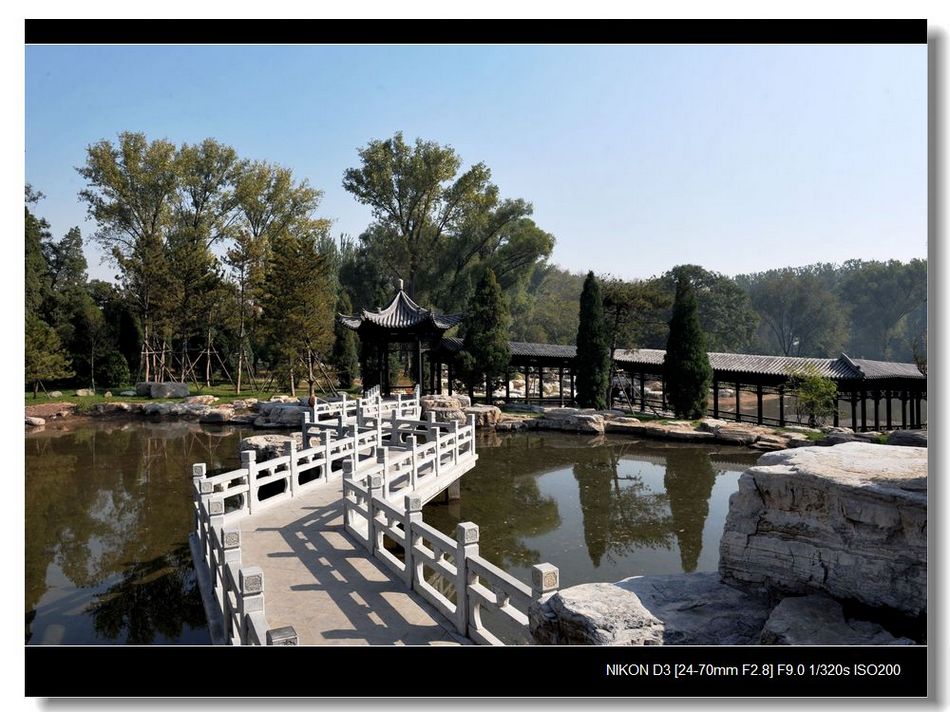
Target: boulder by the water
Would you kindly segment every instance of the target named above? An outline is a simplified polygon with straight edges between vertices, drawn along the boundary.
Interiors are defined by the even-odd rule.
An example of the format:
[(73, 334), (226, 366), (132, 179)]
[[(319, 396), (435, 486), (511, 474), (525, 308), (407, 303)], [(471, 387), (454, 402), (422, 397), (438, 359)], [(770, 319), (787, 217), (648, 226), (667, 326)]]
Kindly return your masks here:
[(76, 397), (87, 397), (96, 395), (94, 389), (76, 389)]
[(155, 383), (151, 384), (149, 394), (151, 398), (183, 398), (188, 396), (190, 392), (190, 387), (188, 383), (170, 382), (164, 382), (162, 383)]
[(603, 583), (583, 584), (560, 590), (541, 603), (534, 603), (529, 610), (529, 625), (534, 642), (544, 644), (625, 645), (724, 645), (757, 643), (770, 609), (767, 595), (745, 592), (721, 583), (715, 573), (697, 573), (631, 577), (615, 584)]
[(739, 478), (739, 489), (732, 497), (720, 548), (719, 572), (726, 582), (751, 589), (798, 595), (823, 592), (839, 599), (853, 600), (873, 608), (892, 609), (908, 616), (918, 616), (927, 610), (927, 449), (850, 442), (830, 447), (804, 447), (765, 455)]
[[(292, 440), (296, 443), (297, 449), (303, 449), (302, 433), (294, 432), (285, 435), (273, 434), (251, 436), (240, 440), (239, 451), (253, 450), (256, 454), (256, 461), (261, 462), (285, 455), (286, 444)], [(314, 447), (319, 443), (317, 438), (311, 437), (308, 447)]]
[(872, 622), (856, 620), (846, 620), (841, 604), (824, 594), (815, 594), (806, 596), (785, 598), (773, 609), (762, 630), (760, 642), (769, 645), (909, 645), (915, 642), (907, 638), (896, 638), (881, 626)]
[(200, 423), (220, 423), (232, 421), (234, 414), (233, 409), (229, 407), (221, 407), (217, 408), (212, 408), (198, 418)]
[(453, 422), (465, 423), (467, 419), (462, 406), (460, 398), (455, 396), (439, 395), (428, 395), (420, 398), (421, 416), (423, 420), (427, 419), (429, 413), (434, 413), (436, 422)]
[(896, 430), (889, 434), (887, 441), (887, 445), (918, 447), (927, 447), (928, 443), (927, 430)]
[(501, 416), (501, 412), (498, 407), (490, 405), (476, 405), (463, 408), (463, 414), (467, 417), (472, 414), (475, 418), (475, 424), (476, 428), (495, 428)]
[(42, 418), (38, 417), (25, 416), (25, 424), (33, 427), (44, 426), (46, 421)]
[(52, 391), (47, 394), (47, 396), (51, 399), (59, 398), (63, 397), (63, 393), (60, 391)]
[(126, 390), (126, 391), (119, 392), (121, 396), (130, 397), (138, 395), (136, 390)]

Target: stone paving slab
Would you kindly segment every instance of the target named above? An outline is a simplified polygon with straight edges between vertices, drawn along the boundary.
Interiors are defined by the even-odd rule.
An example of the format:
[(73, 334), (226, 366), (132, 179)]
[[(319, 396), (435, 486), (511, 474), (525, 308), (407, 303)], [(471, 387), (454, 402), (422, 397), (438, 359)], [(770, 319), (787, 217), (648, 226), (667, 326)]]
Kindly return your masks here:
[(375, 560), (344, 532), (341, 481), (316, 485), (311, 492), (241, 520), (242, 564), (260, 566), (264, 572), (265, 614), (270, 628), (291, 625), (296, 629), (301, 645), (321, 644), (342, 645), (456, 645), (469, 643), (455, 632), (452, 624)]

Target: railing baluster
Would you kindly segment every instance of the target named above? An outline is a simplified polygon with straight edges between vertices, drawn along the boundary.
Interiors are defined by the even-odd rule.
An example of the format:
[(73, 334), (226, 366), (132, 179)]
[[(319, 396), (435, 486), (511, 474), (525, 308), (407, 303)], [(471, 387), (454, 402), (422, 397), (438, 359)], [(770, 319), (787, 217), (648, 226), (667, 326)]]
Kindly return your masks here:
[(256, 452), (252, 450), (241, 451), (241, 460), (242, 468), (248, 470), (248, 483), (249, 489), (246, 496), (247, 500), (246, 504), (247, 514), (253, 514), (254, 502), (257, 490), (257, 486), (256, 482), (257, 478), (258, 467), (256, 463)]
[(470, 582), (467, 568), (467, 558), (472, 555), (477, 556), (479, 551), (479, 530), (477, 525), (471, 522), (464, 522), (457, 525), (456, 534), (457, 543), (455, 557), (455, 564), (457, 572), (455, 584), (456, 592), (456, 627), (460, 634), (467, 636), (469, 623), (468, 588)]

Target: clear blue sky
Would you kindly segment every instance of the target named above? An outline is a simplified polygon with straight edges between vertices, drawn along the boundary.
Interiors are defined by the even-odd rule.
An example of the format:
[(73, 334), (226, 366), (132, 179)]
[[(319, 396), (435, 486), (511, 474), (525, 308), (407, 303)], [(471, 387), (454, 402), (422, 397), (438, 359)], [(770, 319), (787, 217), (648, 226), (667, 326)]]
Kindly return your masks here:
[[(234, 47), (39, 46), (26, 48), (26, 177), (49, 197), (38, 205), (58, 238), (75, 224), (89, 237), (96, 229), (76, 196), (84, 183), (73, 167), (83, 164), (86, 145), (128, 129), (182, 143), (213, 137), (234, 147), (241, 156), (283, 163), (326, 193), (318, 214), (335, 220), (334, 233), (360, 234), (371, 214), (340, 187), (343, 171), (357, 164), (357, 148), (398, 131), (454, 146), (467, 165), (484, 160), (503, 195), (533, 202), (535, 222), (558, 238), (552, 261), (570, 269), (644, 278), (686, 261), (729, 274), (822, 261), (925, 257), (927, 236), (926, 46), (850, 46), (764, 46), (320, 47), (316, 46)], [(88, 246), (91, 276), (108, 277), (114, 270), (100, 264), (100, 252)]]

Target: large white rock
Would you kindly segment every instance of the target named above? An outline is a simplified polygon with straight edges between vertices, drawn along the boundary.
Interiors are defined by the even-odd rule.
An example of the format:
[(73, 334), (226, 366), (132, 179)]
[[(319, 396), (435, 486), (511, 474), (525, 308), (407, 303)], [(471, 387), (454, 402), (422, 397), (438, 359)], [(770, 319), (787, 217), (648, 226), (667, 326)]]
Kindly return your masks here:
[(756, 644), (770, 609), (767, 595), (745, 592), (721, 583), (715, 573), (698, 573), (632, 577), (613, 584), (604, 583), (584, 584), (560, 590), (541, 604), (533, 604), (529, 611), (529, 625), (534, 642), (545, 644), (635, 645), (685, 644), (708, 645)]
[(26, 416), (25, 419), (25, 424), (33, 427), (44, 426), (46, 421), (42, 418), (38, 417)]
[[(149, 384), (149, 391), (148, 395), (152, 398), (183, 398), (189, 396), (190, 388), (188, 383), (170, 382), (164, 382), (162, 383), (153, 383)], [(137, 384), (137, 391), (140, 384)]]
[(492, 428), (496, 426), (501, 416), (501, 411), (498, 407), (490, 405), (475, 405), (463, 408), (463, 414), (467, 417), (471, 415), (475, 416), (475, 426), (478, 428)]
[(87, 397), (96, 395), (94, 389), (76, 389), (76, 397)]
[(720, 548), (719, 571), (725, 582), (755, 589), (766, 589), (787, 594), (826, 593), (838, 599), (853, 600), (869, 606), (892, 609), (913, 617), (926, 612), (927, 544), (927, 449), (851, 442), (829, 447), (806, 447), (766, 454), (740, 477), (738, 491), (732, 496)]
[[(465, 423), (467, 419), (463, 409), (461, 397), (444, 395), (430, 395), (420, 398), (421, 416), (423, 420), (427, 419), (428, 413), (434, 413), (436, 422), (454, 422)], [(465, 397), (466, 403), (469, 398)]]

